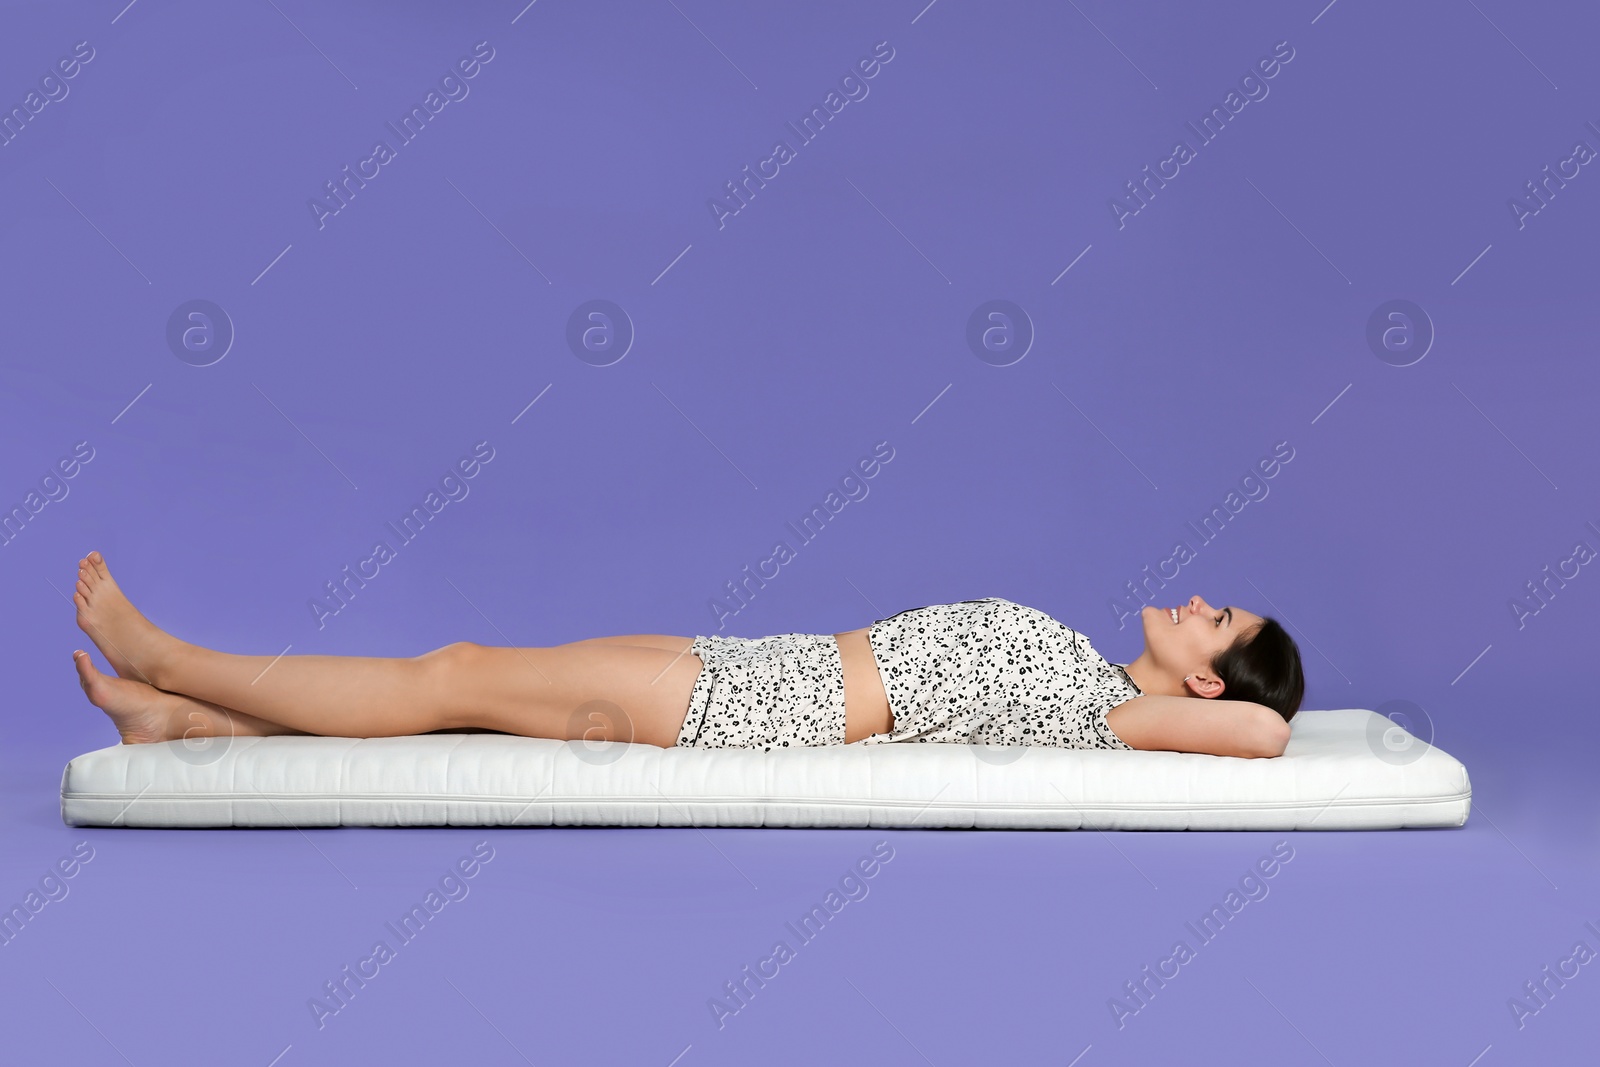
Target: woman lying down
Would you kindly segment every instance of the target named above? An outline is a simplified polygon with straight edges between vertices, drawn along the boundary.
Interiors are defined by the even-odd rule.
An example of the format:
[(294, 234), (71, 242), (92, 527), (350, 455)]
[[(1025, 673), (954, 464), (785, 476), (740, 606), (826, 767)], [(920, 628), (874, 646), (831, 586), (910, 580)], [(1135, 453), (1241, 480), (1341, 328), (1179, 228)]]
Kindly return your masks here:
[(78, 622), (115, 672), (103, 674), (86, 651), (73, 652), (80, 681), (91, 702), (111, 717), (125, 745), (211, 737), (301, 734), (367, 738), (447, 731), (484, 731), (563, 740), (622, 741), (669, 747), (776, 749), (815, 746), (920, 742), (1126, 750), (1170, 750), (1242, 757), (1281, 756), (1305, 687), (1298, 648), (1278, 622), (1232, 606), (1214, 608), (1197, 595), (1181, 606), (1142, 608), (1143, 652), (1129, 665), (1107, 662), (1082, 635), (1041, 611), (995, 597), (907, 609), (858, 629), (834, 634), (786, 633), (763, 637), (637, 635), (599, 637), (548, 647), (492, 647), (461, 641), (412, 658), (230, 655), (181, 640), (150, 623), (123, 594), (99, 551), (79, 563), (74, 600)]

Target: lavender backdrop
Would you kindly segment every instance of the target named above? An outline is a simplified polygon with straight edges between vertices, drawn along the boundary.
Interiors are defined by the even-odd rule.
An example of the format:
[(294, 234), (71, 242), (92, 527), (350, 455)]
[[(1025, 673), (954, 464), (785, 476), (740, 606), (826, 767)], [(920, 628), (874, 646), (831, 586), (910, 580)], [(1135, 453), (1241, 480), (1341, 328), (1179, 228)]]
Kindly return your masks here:
[[(709, 0), (445, 4), (168, 3), (9, 4), (0, 31), (3, 344), (0, 461), (7, 665), (0, 904), (38, 903), (6, 930), (0, 968), (11, 1062), (140, 1063), (989, 1063), (1203, 1062), (1541, 1064), (1593, 1055), (1598, 949), (1593, 658), (1600, 520), (1593, 449), (1600, 109), (1593, 8), (1575, 3), (1183, 4), (896, 2), (751, 5)], [(252, 653), (412, 654), (454, 640), (541, 645), (609, 633), (838, 632), (907, 607), (997, 594), (1050, 611), (1122, 662), (1141, 649), (1129, 608), (1201, 595), (1280, 617), (1306, 653), (1309, 707), (1381, 708), (1467, 763), (1476, 792), (1471, 823), (1455, 832), (1191, 834), (664, 831), (75, 831), (60, 824), (55, 787), (66, 759), (116, 740), (71, 677), (73, 565), (97, 546), (155, 622), (214, 647)], [(492, 853), (445, 911), (320, 1025), (310, 1005), (400, 917), (475, 847)], [(876, 847), (893, 857), (812, 941), (785, 930)], [(797, 952), (741, 1006), (724, 989), (783, 939)], [(1204, 945), (1187, 928), (1242, 881), (1256, 897)], [(1196, 951), (1142, 1006), (1126, 992), (1181, 939)], [(395, 552), (342, 603), (326, 590), (382, 539)], [(794, 552), (739, 601), (728, 591), (782, 542)], [(470, 480), (441, 480), (475, 446), (493, 456)], [(420, 504), (429, 518), (409, 543), (388, 528)], [(821, 504), (809, 541), (789, 527)]]

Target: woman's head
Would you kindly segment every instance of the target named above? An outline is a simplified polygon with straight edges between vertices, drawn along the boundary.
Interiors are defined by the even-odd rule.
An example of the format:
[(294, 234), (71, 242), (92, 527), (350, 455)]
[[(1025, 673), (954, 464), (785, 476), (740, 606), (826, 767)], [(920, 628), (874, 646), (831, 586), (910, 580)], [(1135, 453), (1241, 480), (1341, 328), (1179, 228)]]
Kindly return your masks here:
[(1214, 608), (1197, 595), (1182, 606), (1171, 608), (1145, 607), (1141, 613), (1146, 649), (1140, 660), (1194, 696), (1252, 701), (1274, 709), (1288, 722), (1298, 710), (1304, 691), (1304, 678), (1297, 645), (1277, 621), (1230, 606)]

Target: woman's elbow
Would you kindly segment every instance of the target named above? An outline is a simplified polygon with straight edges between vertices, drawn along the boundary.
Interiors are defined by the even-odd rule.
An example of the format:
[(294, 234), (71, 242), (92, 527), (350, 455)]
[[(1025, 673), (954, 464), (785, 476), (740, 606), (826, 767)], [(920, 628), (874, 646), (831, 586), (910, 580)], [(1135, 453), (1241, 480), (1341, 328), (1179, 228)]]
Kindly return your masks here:
[(1257, 725), (1252, 732), (1249, 756), (1257, 758), (1268, 758), (1280, 756), (1284, 753), (1291, 735), (1291, 725), (1272, 709), (1261, 706), (1262, 714)]

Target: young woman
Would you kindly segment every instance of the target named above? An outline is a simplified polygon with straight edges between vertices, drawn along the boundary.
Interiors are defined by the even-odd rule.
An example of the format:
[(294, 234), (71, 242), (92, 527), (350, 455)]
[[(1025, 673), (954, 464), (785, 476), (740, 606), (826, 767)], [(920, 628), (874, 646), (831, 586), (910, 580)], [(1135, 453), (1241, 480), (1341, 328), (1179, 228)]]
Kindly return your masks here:
[(99, 552), (80, 561), (74, 600), (78, 621), (117, 673), (103, 675), (83, 650), (73, 655), (89, 700), (112, 718), (125, 744), (208, 737), (292, 734), (369, 737), (448, 731), (490, 731), (546, 738), (629, 741), (660, 746), (776, 748), (854, 743), (931, 742), (1170, 750), (1248, 757), (1280, 756), (1305, 685), (1297, 646), (1277, 622), (1234, 607), (1213, 608), (1197, 595), (1182, 607), (1142, 609), (1145, 650), (1127, 666), (1107, 662), (1081, 635), (1042, 612), (997, 597), (910, 609), (856, 630), (830, 635), (788, 633), (759, 638), (644, 635), (593, 638), (547, 648), (503, 648), (459, 642), (413, 658), (230, 655), (189, 644), (155, 627), (125, 598)]

